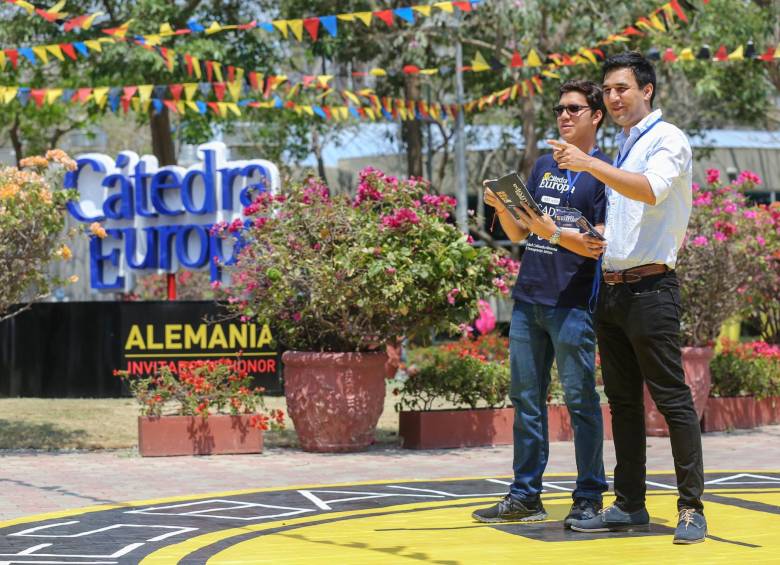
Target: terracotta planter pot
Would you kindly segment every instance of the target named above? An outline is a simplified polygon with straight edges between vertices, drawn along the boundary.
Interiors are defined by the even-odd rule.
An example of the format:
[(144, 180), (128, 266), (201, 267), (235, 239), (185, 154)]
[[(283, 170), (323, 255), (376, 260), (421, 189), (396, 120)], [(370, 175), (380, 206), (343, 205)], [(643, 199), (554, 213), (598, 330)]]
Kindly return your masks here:
[[(513, 441), (514, 408), (489, 409), (484, 408), (474, 410), (464, 409), (421, 411), (402, 411), (399, 415), (399, 434), (402, 439), (402, 447), (410, 449), (429, 449), (505, 445), (511, 445)], [(564, 405), (548, 405), (548, 432), (550, 441), (570, 441), (574, 438), (568, 411)], [(602, 405), (602, 414), (604, 421), (605, 439), (612, 439), (610, 412), (608, 405)]]
[(402, 439), (402, 447), (410, 449), (427, 449), (469, 447), (513, 444), (513, 432), (514, 408), (502, 408), (496, 409), (484, 408), (482, 409), (464, 409), (417, 411), (400, 411), (399, 416), (399, 434)]
[(710, 398), (707, 405), (702, 423), (703, 432), (725, 431), (731, 429), (747, 429), (780, 423), (780, 398), (772, 397), (758, 400), (753, 397), (722, 397), (718, 398)]
[(376, 425), (384, 407), (385, 387), (385, 366), (388, 356), (384, 353), (328, 353), (287, 351), (283, 354), (285, 395), (289, 414), (294, 424), (302, 450), (317, 452), (342, 452), (363, 450), (373, 443)]
[(263, 449), (263, 431), (249, 425), (250, 415), (221, 415), (211, 415), (205, 420), (200, 417), (184, 416), (138, 417), (139, 453), (143, 456), (169, 456), (261, 453)]
[[(703, 415), (708, 401), (711, 385), (710, 362), (714, 354), (713, 347), (683, 347), (682, 352), (682, 363), (685, 375), (685, 380), (692, 392), (695, 409), (700, 421)], [(669, 436), (669, 431), (665, 419), (656, 406), (645, 385), (644, 390), (645, 418), (646, 433), (650, 436)]]

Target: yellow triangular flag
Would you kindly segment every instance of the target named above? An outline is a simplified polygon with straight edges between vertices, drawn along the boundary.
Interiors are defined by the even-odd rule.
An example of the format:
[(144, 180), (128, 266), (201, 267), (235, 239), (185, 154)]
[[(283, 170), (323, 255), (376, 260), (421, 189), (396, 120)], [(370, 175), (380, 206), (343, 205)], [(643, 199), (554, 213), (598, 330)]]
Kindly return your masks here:
[(179, 100), (176, 104), (177, 109), (180, 114), (185, 114), (186, 112), (186, 107), (184, 102)]
[(237, 104), (233, 103), (227, 103), (228, 110), (231, 112), (235, 115), (240, 117), (241, 116), (241, 112)]
[(478, 50), (471, 64), (472, 71), (480, 72), (492, 69), (488, 64), (479, 50)]
[(10, 103), (16, 96), (18, 91), (18, 87), (14, 86), (9, 86), (5, 88), (3, 98), (3, 102), (6, 104)]
[(227, 103), (221, 102), (217, 104), (220, 116), (224, 118), (227, 117)]
[(240, 99), (242, 83), (236, 81), (233, 82), (228, 84), (228, 90), (233, 100), (238, 101)]
[(366, 113), (372, 121), (375, 121), (376, 119), (376, 115), (374, 111), (370, 107), (366, 107), (365, 110)]
[(349, 116), (349, 111), (347, 107), (343, 106), (339, 108), (339, 109), (342, 119), (347, 119)]
[(58, 88), (48, 89), (45, 96), (47, 104), (52, 105), (62, 94), (62, 89)]
[(44, 46), (36, 46), (31, 48), (36, 56), (41, 59), (43, 64), (48, 64), (48, 55)]
[(103, 12), (96, 12), (88, 17), (82, 24), (81, 27), (82, 29), (86, 30), (90, 29), (93, 24), (95, 19), (100, 16), (103, 15)]
[(432, 75), (440, 73), (438, 68), (432, 68), (430, 69), (421, 69), (418, 73), (425, 75)]
[(778, 45), (774, 53), (773, 58), (777, 59), (780, 58), (780, 45)]
[(303, 20), (299, 19), (289, 20), (288, 22), (289, 26), (293, 33), (296, 38), (299, 42), (302, 41), (303, 27)]
[(560, 75), (551, 71), (547, 70), (543, 70), (541, 74), (549, 78), (560, 79)]
[(542, 61), (536, 51), (532, 48), (528, 54), (526, 58), (526, 66), (534, 67), (538, 67), (542, 65)]
[(421, 5), (419, 6), (412, 6), (412, 9), (417, 12), (427, 17), (430, 16), (432, 8), (433, 7), (425, 5)]
[(365, 26), (370, 27), (373, 14), (370, 12), (358, 12), (353, 14), (357, 18), (364, 23)]
[(64, 56), (61, 49), (59, 45), (54, 44), (52, 45), (46, 45), (46, 50), (59, 60), (64, 62)]
[(368, 72), (373, 76), (387, 76), (387, 74), (385, 70), (380, 68), (373, 68)]
[(15, 4), (21, 7), (26, 10), (30, 15), (34, 14), (35, 10), (35, 6), (23, 0), (16, 0)]
[(313, 108), (309, 105), (302, 105), (301, 108), (302, 106), (303, 111), (310, 115), (310, 116), (314, 116), (314, 112)]
[(212, 65), (216, 79), (217, 77), (217, 82), (224, 82), (223, 76), (222, 73), (222, 65), (219, 63), (213, 60)]
[(348, 90), (343, 90), (341, 94), (356, 105), (360, 106), (360, 101), (354, 93)]
[(222, 27), (219, 23), (215, 22), (213, 22), (206, 30), (206, 34), (210, 35), (222, 31)]
[(691, 61), (695, 60), (695, 56), (691, 48), (685, 48), (680, 51), (679, 59), (685, 61)]
[(170, 23), (164, 23), (160, 25), (159, 35), (165, 37), (171, 36), (175, 34), (175, 33)]
[(101, 108), (103, 108), (107, 100), (107, 95), (110, 89), (109, 87), (97, 87), (93, 89), (93, 98), (97, 105)]
[(84, 43), (87, 47), (94, 51), (101, 52), (102, 52), (101, 42), (100, 42), (96, 40), (85, 40)]
[(47, 10), (46, 11), (51, 14), (60, 14), (62, 9), (65, 5), (67, 0), (61, 0), (58, 2), (53, 6)]
[(0, 50), (0, 70), (4, 70), (5, 66), (6, 58), (5, 54), (3, 50)]
[(162, 40), (161, 36), (156, 34), (151, 34), (153, 35), (148, 35), (144, 36), (144, 41), (146, 45), (153, 46), (157, 46), (161, 44)]
[(274, 26), (279, 30), (285, 39), (289, 38), (288, 37), (288, 22), (285, 20), (277, 20), (272, 22)]
[(587, 59), (580, 55), (574, 55), (571, 59), (572, 59), (572, 61), (575, 65), (584, 64), (588, 64), (589, 62)]
[(516, 99), (519, 92), (519, 86), (518, 84), (514, 84), (511, 88), (510, 97), (513, 101)]
[(346, 14), (338, 14), (337, 16), (338, 20), (350, 22), (353, 22), (355, 18), (354, 14), (348, 13)]
[(200, 110), (198, 106), (195, 102), (191, 101), (186, 101), (186, 106), (193, 110), (195, 112), (200, 114)]
[(317, 80), (320, 86), (324, 87), (328, 87), (329, 86), (329, 82), (334, 78), (333, 75), (317, 75)]
[(446, 12), (451, 13), (454, 11), (453, 4), (452, 2), (438, 2), (440, 3), (435, 3), (434, 6), (441, 10)]
[(133, 109), (136, 113), (140, 113), (140, 103), (138, 98), (134, 97), (133, 99), (132, 97), (131, 104)]
[(191, 101), (198, 88), (198, 83), (184, 83), (184, 89), (185, 97), (187, 101)]
[(297, 83), (288, 91), (285, 98), (290, 101), (298, 92), (301, 88), (301, 83)]
[(242, 67), (237, 67), (235, 70), (235, 81), (240, 83), (243, 84), (244, 80), (245, 71)]
[(741, 45), (731, 53), (728, 56), (728, 60), (744, 60), (744, 49), (742, 45)]
[(202, 73), (199, 59), (196, 57), (192, 57), (193, 69), (196, 78), (201, 79), (202, 77)]
[(594, 53), (590, 50), (583, 47), (582, 47), (577, 51), (580, 53), (590, 62), (596, 65), (598, 61)]
[(141, 102), (145, 102), (149, 100), (153, 91), (154, 85), (138, 85), (138, 92)]
[(657, 14), (654, 13), (649, 16), (649, 18), (652, 24), (658, 31), (665, 32), (667, 31), (663, 23), (657, 15)]

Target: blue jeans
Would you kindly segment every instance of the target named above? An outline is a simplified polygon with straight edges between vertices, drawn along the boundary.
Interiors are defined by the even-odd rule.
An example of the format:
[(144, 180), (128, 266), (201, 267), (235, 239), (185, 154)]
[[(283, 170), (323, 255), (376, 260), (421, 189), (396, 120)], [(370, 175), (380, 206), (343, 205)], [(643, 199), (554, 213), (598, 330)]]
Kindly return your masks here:
[(542, 477), (549, 457), (547, 403), (551, 366), (555, 358), (573, 430), (578, 476), (573, 498), (586, 498), (601, 502), (603, 492), (607, 490), (603, 461), (603, 426), (599, 398), (595, 388), (595, 335), (591, 316), (586, 309), (550, 307), (515, 301), (510, 330), (511, 399), (515, 409), (514, 432), (514, 481), (510, 488), (512, 497), (522, 501), (536, 502), (542, 490)]

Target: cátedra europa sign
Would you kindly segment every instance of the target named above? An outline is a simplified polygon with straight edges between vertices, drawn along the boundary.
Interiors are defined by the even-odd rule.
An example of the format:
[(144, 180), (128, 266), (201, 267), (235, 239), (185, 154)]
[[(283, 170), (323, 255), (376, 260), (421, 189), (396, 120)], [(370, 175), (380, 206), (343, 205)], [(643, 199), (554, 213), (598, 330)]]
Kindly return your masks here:
[(77, 158), (78, 169), (65, 176), (65, 187), (78, 190), (79, 199), (68, 204), (69, 213), (78, 221), (89, 224), (99, 221), (108, 235), (103, 239), (92, 237), (90, 243), (90, 286), (96, 290), (123, 290), (130, 286), (129, 275), (138, 272), (176, 272), (181, 269), (198, 270), (209, 269), (212, 282), (221, 279), (219, 264), (230, 264), (234, 259), (236, 249), (223, 249), (223, 240), (210, 232), (215, 223), (244, 220), (243, 210), (258, 193), (265, 191), (273, 193), (279, 189), (280, 177), (277, 167), (267, 160), (257, 159), (230, 161), (226, 146), (220, 142), (211, 142), (198, 147), (198, 162), (187, 168), (179, 166), (159, 166), (155, 156), (140, 156), (130, 151), (122, 151), (115, 159), (103, 154), (84, 154)]

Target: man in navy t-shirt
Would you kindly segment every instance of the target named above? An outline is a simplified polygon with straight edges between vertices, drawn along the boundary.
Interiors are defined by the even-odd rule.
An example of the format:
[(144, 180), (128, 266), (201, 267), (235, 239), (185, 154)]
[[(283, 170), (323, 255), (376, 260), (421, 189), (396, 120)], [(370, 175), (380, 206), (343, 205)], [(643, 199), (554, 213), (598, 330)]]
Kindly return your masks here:
[[(597, 260), (606, 245), (581, 233), (574, 222), (581, 213), (599, 232), (603, 229), (606, 205), (604, 184), (587, 173), (579, 174), (559, 168), (550, 153), (536, 161), (526, 185), (546, 214), (538, 218), (526, 207), (520, 221), (516, 220), (493, 192), (486, 188), (485, 203), (495, 208), (503, 229), (513, 241), (527, 240), (517, 281), (512, 295), (515, 301), (510, 330), (511, 399), (515, 408), (513, 482), (505, 498), (493, 506), (475, 511), (471, 516), (482, 522), (537, 521), (548, 517), (540, 498), (542, 479), (549, 453), (546, 404), (552, 363), (555, 359), (573, 429), (578, 476), (571, 509), (564, 522), (566, 528), (573, 520), (594, 517), (602, 506), (602, 494), (607, 488), (602, 458), (603, 428), (599, 398), (595, 388), (595, 337), (592, 318), (588, 308)], [(601, 89), (597, 84), (587, 81), (569, 81), (561, 86), (559, 102), (554, 108), (561, 138), (600, 159), (610, 161), (596, 146), (596, 134), (605, 114)]]

